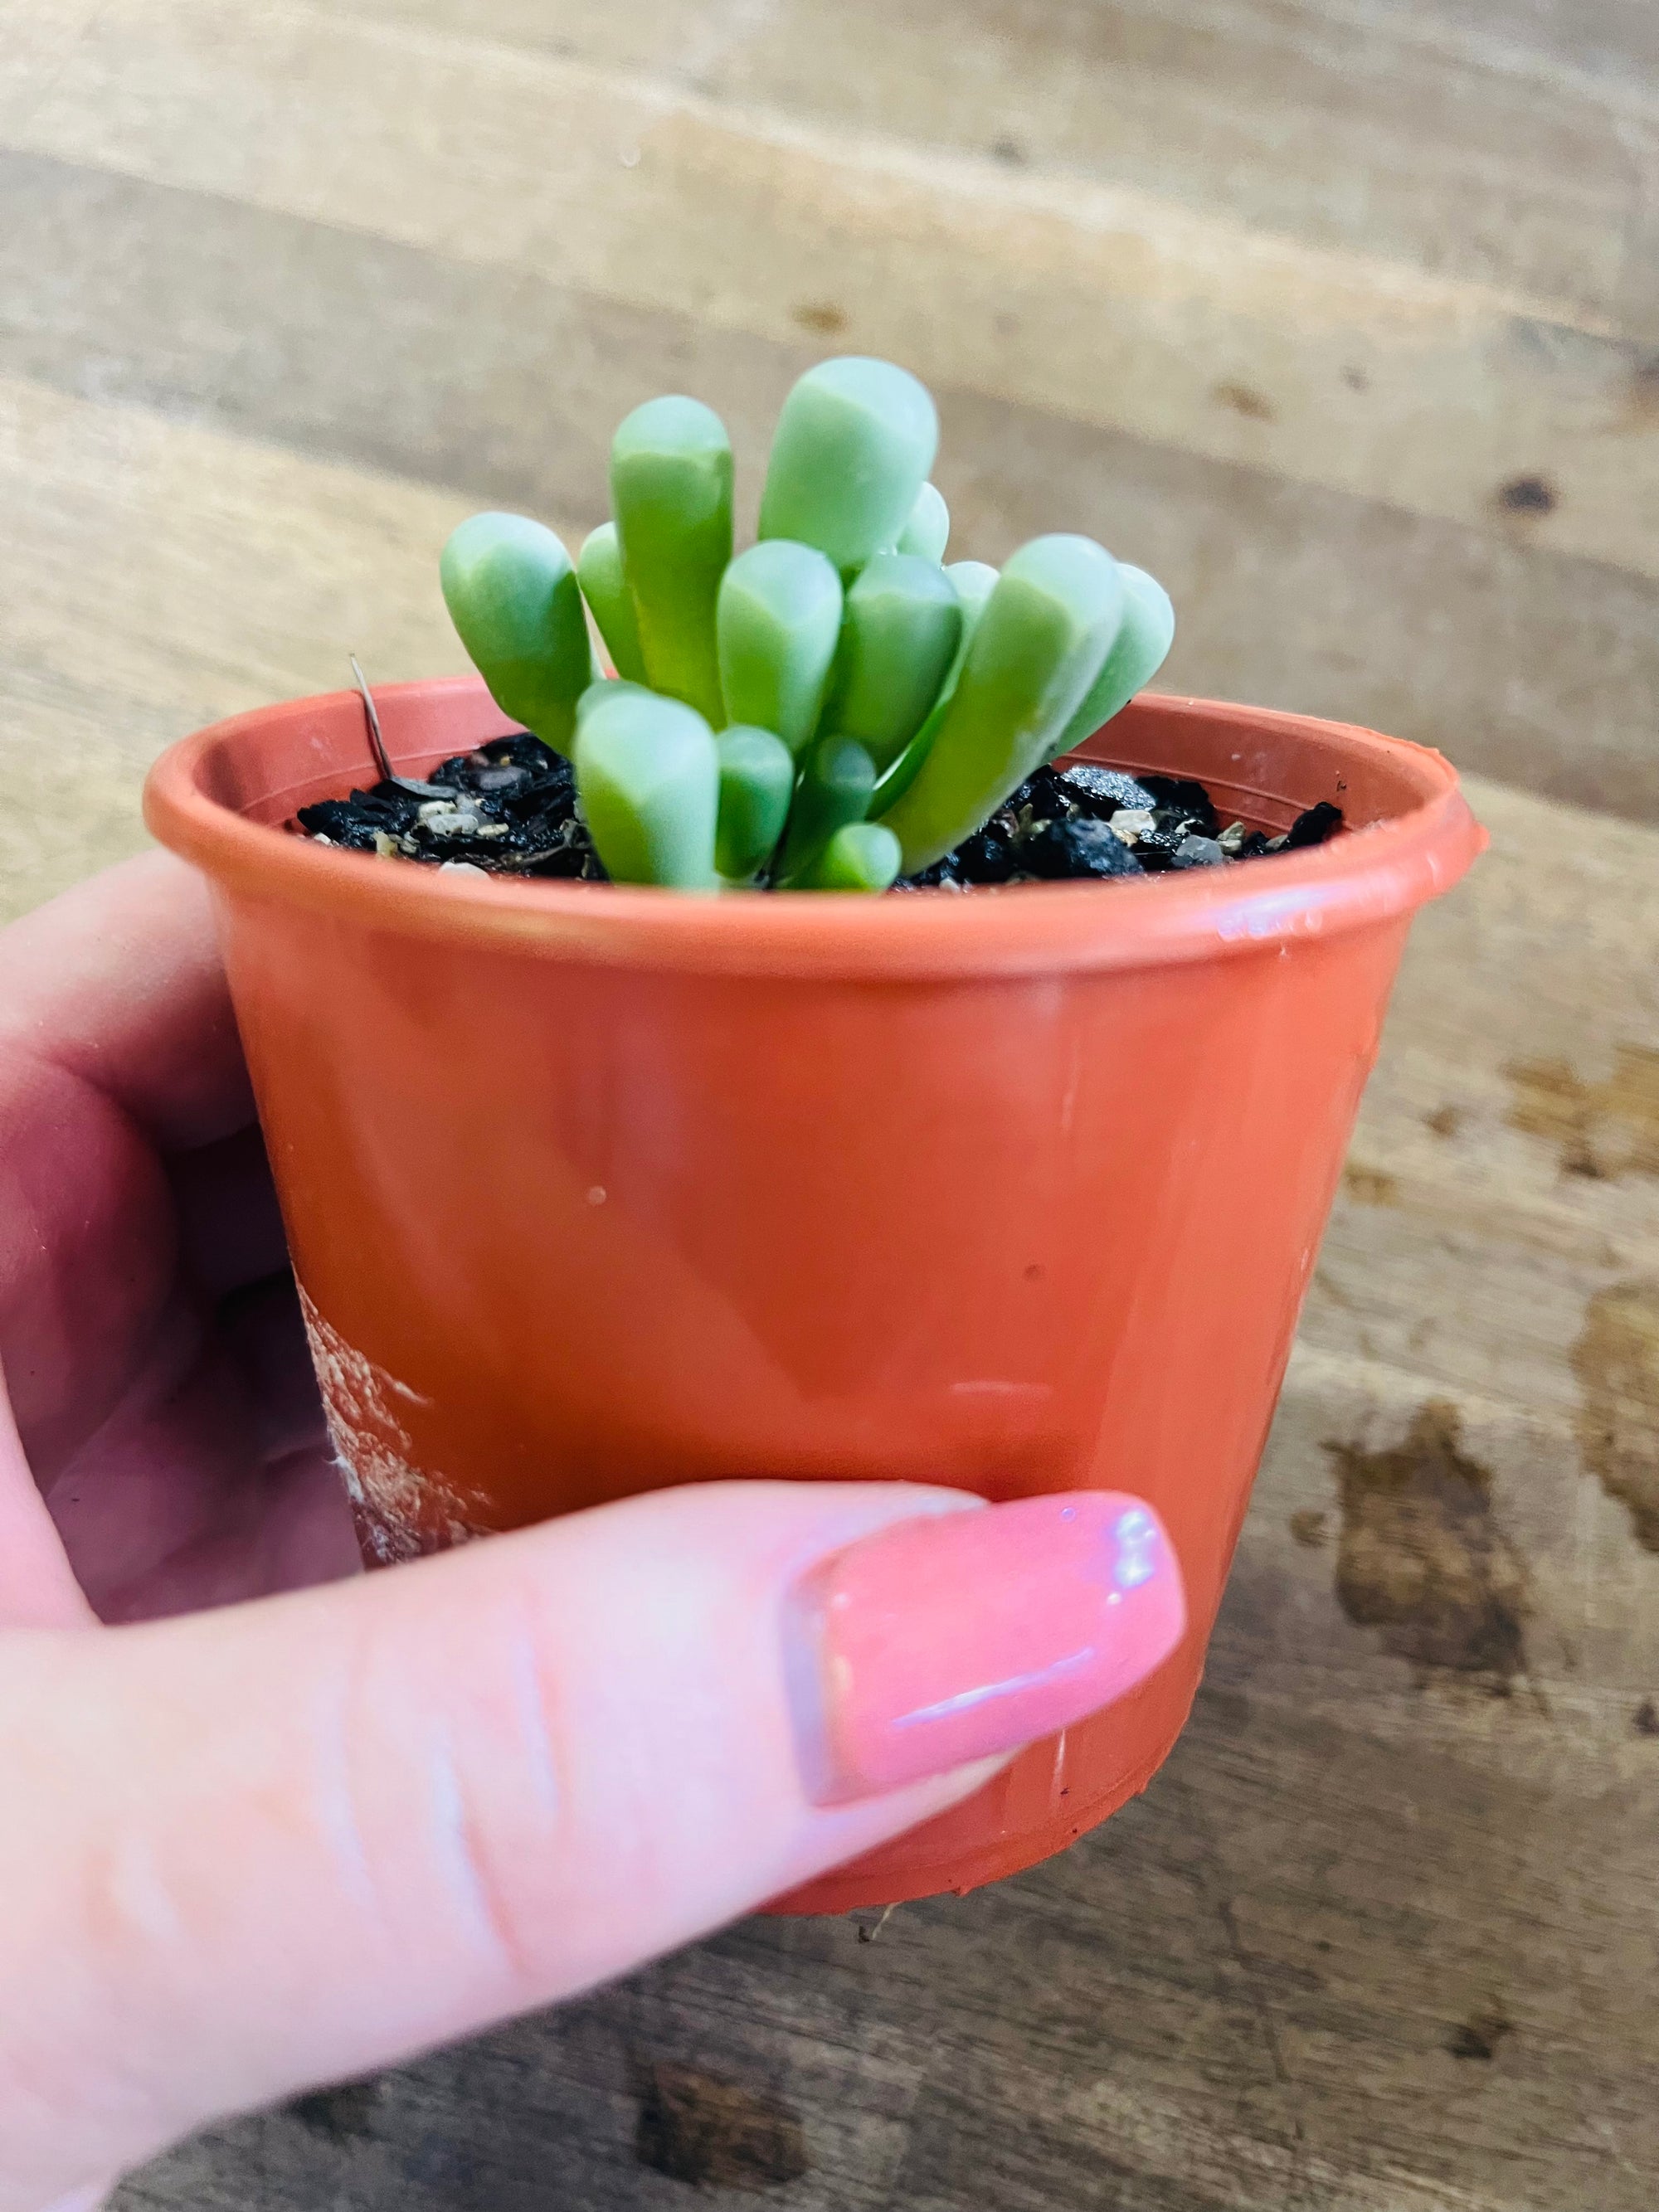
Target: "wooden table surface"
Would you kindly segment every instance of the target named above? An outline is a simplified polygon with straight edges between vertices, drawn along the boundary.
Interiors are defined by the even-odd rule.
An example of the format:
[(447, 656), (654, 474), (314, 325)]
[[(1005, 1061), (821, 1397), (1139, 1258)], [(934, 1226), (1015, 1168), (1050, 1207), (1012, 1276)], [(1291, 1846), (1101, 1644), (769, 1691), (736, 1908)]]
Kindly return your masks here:
[(121, 2212), (653, 2209), (767, 2195), (805, 2212), (1651, 2212), (1659, 2163), (1659, 13), (1648, 0), (347, 0), (231, 11), (200, 0), (9, 0), (0, 31), (0, 905), (15, 912), (137, 842), (137, 782), (162, 741), (234, 708), (337, 684), (354, 647), (380, 681), (460, 665), (435, 589), (435, 549), (479, 503), (521, 503), (577, 534), (600, 514), (609, 428), (640, 397), (688, 387), (727, 414), (752, 494), (767, 422), (793, 374), (824, 349), (892, 352), (939, 391), (957, 550), (995, 559), (1038, 527), (1085, 527), (1169, 580), (1183, 619), (1169, 684), (1342, 714), (1439, 744), (1468, 770), (1492, 854), (1415, 935), (1191, 1729), (1147, 1796), (1060, 1861), (991, 1892), (902, 1909), (871, 1942), (851, 1923), (750, 1923), (580, 2005), (186, 2147), (125, 2185)]

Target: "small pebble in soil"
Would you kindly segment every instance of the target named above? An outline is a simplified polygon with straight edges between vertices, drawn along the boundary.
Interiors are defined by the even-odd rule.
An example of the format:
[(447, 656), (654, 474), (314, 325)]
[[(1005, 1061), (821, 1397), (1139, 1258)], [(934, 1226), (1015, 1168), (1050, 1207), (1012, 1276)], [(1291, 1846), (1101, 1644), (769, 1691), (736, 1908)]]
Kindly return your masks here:
[(1283, 839), (1280, 849), (1295, 849), (1316, 846), (1326, 841), (1342, 826), (1343, 817), (1341, 810), (1330, 801), (1322, 801), (1300, 815)]
[[(1228, 865), (1324, 842), (1345, 826), (1340, 808), (1321, 800), (1277, 837), (1235, 820), (1224, 827), (1205, 785), (1194, 780), (1127, 773), (1087, 762), (1042, 768), (951, 855), (894, 886), (899, 892), (935, 888), (957, 892), (1045, 881), (1121, 878)], [(570, 764), (526, 732), (518, 732), (441, 763), (421, 783), (397, 778), (300, 809), (295, 827), (316, 841), (389, 858), (426, 862), (457, 874), (607, 880), (579, 814)]]
[(1197, 835), (1188, 835), (1182, 838), (1172, 856), (1171, 864), (1175, 868), (1181, 869), (1213, 866), (1224, 863), (1227, 857), (1218, 841)]
[(1211, 837), (1218, 836), (1221, 825), (1205, 786), (1196, 781), (1146, 775), (1139, 779), (1160, 814), (1185, 818), (1198, 833)]
[(1133, 875), (1141, 870), (1135, 853), (1107, 822), (1081, 817), (1054, 818), (1032, 824), (1018, 849), (1027, 872), (1046, 878)]
[(1120, 810), (1152, 807), (1156, 801), (1143, 785), (1128, 774), (1089, 763), (1073, 763), (1053, 769), (1053, 778), (1067, 800), (1086, 812), (1109, 817)]

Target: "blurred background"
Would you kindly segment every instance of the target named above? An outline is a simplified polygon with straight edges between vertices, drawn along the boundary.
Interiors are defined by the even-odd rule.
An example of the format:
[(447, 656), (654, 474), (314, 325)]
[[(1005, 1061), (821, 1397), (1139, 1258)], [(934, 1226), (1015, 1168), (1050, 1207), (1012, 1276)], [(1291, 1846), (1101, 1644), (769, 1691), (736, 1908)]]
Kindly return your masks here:
[(939, 395), (955, 554), (995, 560), (1040, 528), (1081, 528), (1168, 582), (1182, 624), (1164, 686), (1337, 715), (1436, 744), (1465, 767), (1565, 799), (1659, 818), (1659, 12), (1651, 0), (344, 0), (229, 10), (208, 0), (7, 0), (0, 56), (0, 898), (15, 912), (139, 841), (134, 804), (144, 764), (170, 738), (239, 708), (340, 684), (350, 647), (380, 682), (462, 665), (435, 589), (435, 554), (453, 521), (480, 503), (526, 507), (575, 538), (601, 516), (610, 429), (642, 397), (684, 388), (727, 416), (751, 495), (777, 401), (803, 365), (829, 351), (876, 351), (906, 362)]

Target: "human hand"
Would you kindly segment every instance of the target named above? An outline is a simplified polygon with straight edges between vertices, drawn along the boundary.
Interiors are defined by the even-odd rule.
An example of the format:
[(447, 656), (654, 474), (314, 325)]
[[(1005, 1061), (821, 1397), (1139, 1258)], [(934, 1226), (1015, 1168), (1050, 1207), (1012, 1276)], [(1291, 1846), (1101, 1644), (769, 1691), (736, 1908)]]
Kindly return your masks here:
[(660, 1492), (358, 1580), (202, 887), (159, 854), (117, 868), (0, 936), (0, 2212), (83, 2212), (121, 2170), (210, 2118), (378, 2066), (617, 1974), (852, 1857), (969, 1793), (1013, 1750), (1120, 1695), (1169, 1653), (1184, 1626), (1179, 1575), (1157, 1522), (1130, 1498), (1090, 1492), (988, 1510), (964, 1494), (904, 1486), (739, 1483)]

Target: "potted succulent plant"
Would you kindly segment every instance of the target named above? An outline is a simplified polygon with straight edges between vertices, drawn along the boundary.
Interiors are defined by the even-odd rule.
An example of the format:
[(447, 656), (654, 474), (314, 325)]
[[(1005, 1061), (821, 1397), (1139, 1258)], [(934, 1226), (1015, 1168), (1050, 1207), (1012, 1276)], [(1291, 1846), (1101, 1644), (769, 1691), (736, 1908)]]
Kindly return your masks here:
[(208, 873), (327, 1410), (368, 1559), (378, 1565), (659, 1484), (717, 1478), (915, 1478), (1010, 1497), (1078, 1486), (1127, 1486), (1158, 1506), (1182, 1556), (1192, 1624), (1186, 1645), (1123, 1705), (1024, 1754), (972, 1801), (785, 1907), (831, 1910), (973, 1886), (1058, 1850), (1146, 1784), (1184, 1722), (1411, 915), (1466, 868), (1481, 839), (1440, 756), (1347, 726), (1207, 702), (1135, 697), (1169, 650), (1174, 618), (1161, 587), (1079, 536), (1039, 538), (1001, 568), (945, 562), (949, 516), (931, 482), (937, 418), (923, 387), (888, 363), (842, 359), (808, 372), (783, 407), (751, 547), (733, 551), (732, 448), (715, 415), (686, 398), (652, 401), (622, 423), (611, 453), (613, 514), (572, 563), (554, 534), (524, 517), (474, 517), (443, 550), (445, 596), (481, 675), (289, 703), (198, 732), (158, 762), (146, 794), (150, 826)]

